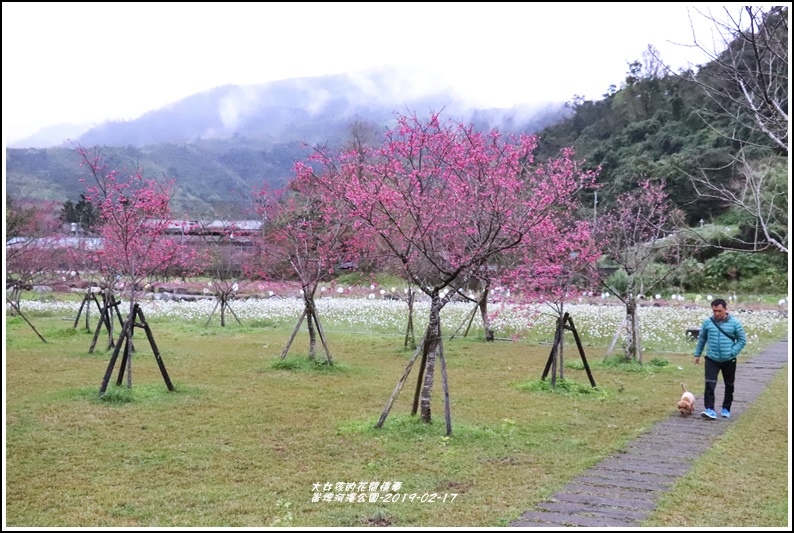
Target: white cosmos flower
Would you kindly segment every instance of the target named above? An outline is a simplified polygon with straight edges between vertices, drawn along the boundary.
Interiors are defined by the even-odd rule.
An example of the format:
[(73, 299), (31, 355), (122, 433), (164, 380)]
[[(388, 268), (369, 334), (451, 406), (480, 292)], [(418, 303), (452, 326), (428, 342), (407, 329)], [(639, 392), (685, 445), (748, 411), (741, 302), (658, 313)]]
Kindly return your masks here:
[[(317, 310), (328, 333), (339, 332), (403, 336), (407, 317), (405, 303), (397, 300), (377, 299), (373, 293), (363, 298), (325, 298), (317, 301)], [(671, 353), (690, 353), (693, 347), (683, 333), (694, 324), (699, 324), (710, 315), (710, 308), (656, 307), (641, 307), (639, 318), (643, 342), (648, 352)], [(514, 335), (519, 339), (532, 343), (549, 342), (553, 339), (556, 321), (545, 304), (517, 305), (495, 302), (490, 305), (492, 327), (506, 337)], [(590, 343), (595, 346), (606, 346), (611, 343), (626, 313), (624, 305), (595, 305), (566, 302), (566, 310), (574, 320), (580, 337), (585, 344)], [(266, 320), (278, 326), (293, 327), (303, 312), (303, 301), (296, 298), (243, 300), (235, 303), (235, 313), (243, 323)], [(140, 304), (148, 320), (183, 322), (188, 321), (204, 322), (214, 309), (215, 302), (211, 299), (202, 299), (194, 302), (180, 301), (162, 301), (143, 299)], [(743, 314), (742, 321), (749, 343), (757, 342), (761, 334), (770, 333), (787, 324), (787, 319), (776, 309)], [(26, 309), (36, 312), (49, 312), (74, 317), (82, 301), (25, 301)], [(450, 302), (441, 311), (442, 324), (451, 329), (466, 320), (472, 310), (467, 302)], [(426, 328), (430, 305), (430, 300), (421, 298), (415, 303), (414, 326), (419, 330)], [(620, 340), (625, 339), (625, 333), (620, 331)], [(92, 287), (91, 291), (101, 291), (99, 287)], [(475, 321), (473, 327), (482, 326)]]

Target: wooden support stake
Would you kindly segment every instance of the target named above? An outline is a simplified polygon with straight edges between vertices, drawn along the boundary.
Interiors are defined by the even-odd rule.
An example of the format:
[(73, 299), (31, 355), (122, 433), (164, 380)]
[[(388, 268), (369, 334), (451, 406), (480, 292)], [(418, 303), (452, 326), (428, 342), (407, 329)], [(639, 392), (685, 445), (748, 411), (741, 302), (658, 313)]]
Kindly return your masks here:
[(305, 308), (296, 326), (293, 331), (291, 336), (282, 352), (280, 358), (283, 360), (286, 356), (292, 343), (300, 328), (307, 314)]
[(572, 318), (568, 315), (568, 321), (576, 343), (581, 357), (583, 362), (584, 368), (586, 372), (591, 385), (593, 388), (597, 387), (591, 371), (584, 352), (582, 344), (577, 331), (574, 325)]
[(6, 296), (6, 301), (9, 303), (19, 316), (21, 316), (42, 342), (47, 343), (43, 336), (39, 333), (35, 327), (27, 318), (21, 311), (19, 307), (12, 301)]
[(421, 345), (417, 347), (408, 363), (402, 376), (396, 385), (378, 421), (374, 427), (377, 429), (382, 427), (392, 407), (395, 400), (402, 388), (420, 352), (423, 351), (424, 340)]
[(156, 344), (151, 330), (140, 308), (136, 303), (136, 311), (148, 339), (160, 371), (168, 390), (173, 392), (175, 390), (166, 369), (158, 348)]

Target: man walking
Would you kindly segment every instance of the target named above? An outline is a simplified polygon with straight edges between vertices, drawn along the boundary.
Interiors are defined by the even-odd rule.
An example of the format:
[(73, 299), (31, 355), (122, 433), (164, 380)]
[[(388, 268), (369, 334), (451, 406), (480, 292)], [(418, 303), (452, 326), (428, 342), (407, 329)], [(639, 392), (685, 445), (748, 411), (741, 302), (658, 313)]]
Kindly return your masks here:
[(721, 372), (725, 388), (721, 414), (725, 418), (729, 418), (734, 392), (734, 384), (737, 361), (737, 357), (746, 344), (746, 336), (742, 325), (739, 320), (727, 312), (727, 304), (725, 300), (718, 298), (711, 303), (712, 317), (705, 319), (701, 327), (694, 353), (694, 364), (700, 364), (700, 357), (707, 344), (705, 360), (705, 389), (703, 401), (705, 409), (700, 416), (706, 419), (716, 419), (715, 404), (715, 389), (719, 373)]

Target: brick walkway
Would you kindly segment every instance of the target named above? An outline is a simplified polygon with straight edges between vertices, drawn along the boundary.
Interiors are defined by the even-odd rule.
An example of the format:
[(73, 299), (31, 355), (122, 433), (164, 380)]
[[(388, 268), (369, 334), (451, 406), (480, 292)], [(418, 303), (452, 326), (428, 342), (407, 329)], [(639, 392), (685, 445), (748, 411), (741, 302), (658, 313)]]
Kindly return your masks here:
[[(677, 412), (669, 418), (660, 422), (616, 454), (587, 470), (562, 490), (512, 522), (510, 526), (523, 528), (576, 527), (636, 527), (655, 510), (657, 499), (691, 468), (693, 461), (706, 451), (765, 389), (775, 375), (788, 361), (788, 341), (781, 341), (769, 347), (757, 356), (739, 363), (736, 380), (737, 394), (732, 407), (730, 420), (719, 417), (712, 422), (699, 419), (703, 403), (693, 416), (698, 419), (680, 417)], [(721, 377), (716, 390), (717, 407), (722, 397), (723, 387)], [(683, 434), (687, 435), (686, 439), (679, 438)]]

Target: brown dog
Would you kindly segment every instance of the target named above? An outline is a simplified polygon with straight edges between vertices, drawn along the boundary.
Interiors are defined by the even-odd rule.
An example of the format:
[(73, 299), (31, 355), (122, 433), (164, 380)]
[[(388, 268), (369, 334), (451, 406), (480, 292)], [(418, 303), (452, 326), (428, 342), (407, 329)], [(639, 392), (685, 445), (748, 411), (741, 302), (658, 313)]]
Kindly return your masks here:
[(693, 394), (687, 390), (685, 384), (681, 383), (682, 388), (684, 392), (683, 393), (680, 400), (677, 403), (677, 407), (682, 416), (689, 416), (694, 412), (695, 408), (695, 398)]

